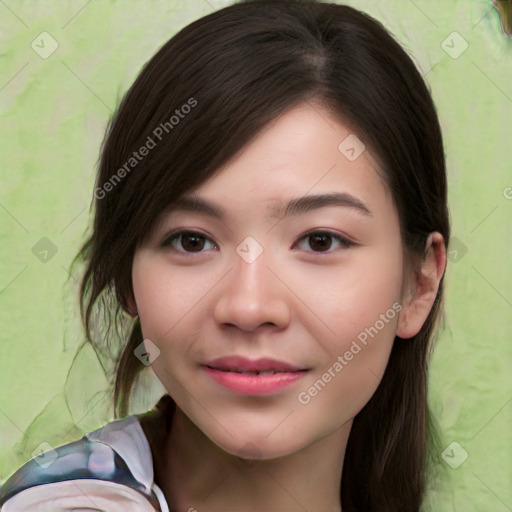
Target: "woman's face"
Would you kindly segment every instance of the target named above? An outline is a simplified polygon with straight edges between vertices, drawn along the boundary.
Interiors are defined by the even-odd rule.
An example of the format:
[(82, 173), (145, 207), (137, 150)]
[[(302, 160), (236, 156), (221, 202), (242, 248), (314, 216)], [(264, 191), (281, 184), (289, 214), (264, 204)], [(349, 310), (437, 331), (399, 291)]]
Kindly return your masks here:
[(194, 191), (195, 203), (187, 202), (169, 211), (155, 228), (148, 242), (136, 251), (132, 273), (135, 302), (147, 348), (153, 356), (154, 371), (181, 410), (213, 442), (229, 453), (247, 457), (272, 458), (294, 453), (326, 437), (350, 430), (352, 420), (375, 392), (385, 369), (397, 329), (403, 273), (403, 258), (398, 216), (390, 194), (375, 169), (375, 162), (356, 136), (322, 107), (304, 104), (279, 117), (222, 170)]

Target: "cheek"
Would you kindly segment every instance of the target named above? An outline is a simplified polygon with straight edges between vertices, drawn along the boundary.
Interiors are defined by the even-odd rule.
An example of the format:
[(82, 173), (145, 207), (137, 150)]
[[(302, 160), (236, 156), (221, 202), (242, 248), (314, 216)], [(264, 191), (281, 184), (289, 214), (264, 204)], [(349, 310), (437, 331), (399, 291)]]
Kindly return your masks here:
[(212, 280), (211, 276), (207, 279), (203, 279), (191, 270), (180, 269), (172, 271), (171, 266), (164, 259), (140, 257), (134, 261), (132, 275), (133, 287), (135, 299), (144, 337), (155, 340), (157, 345), (171, 336), (194, 307), (208, 291), (208, 282)]
[(297, 304), (296, 311), (302, 311), (301, 320), (314, 335), (313, 338), (319, 340), (330, 353), (338, 353), (359, 335), (363, 338), (367, 329), (374, 331), (374, 327), (393, 338), (398, 316), (401, 305), (397, 302), (400, 297), (402, 274), (402, 260), (400, 251), (391, 247), (387, 250), (375, 251), (369, 248), (356, 249), (343, 263), (335, 267), (326, 267), (292, 273), (283, 268), (283, 273), (289, 272), (285, 279), (304, 305)]
[(313, 338), (322, 345), (324, 352), (318, 371), (302, 388), (297, 400), (311, 412), (331, 411), (331, 426), (340, 425), (354, 417), (364, 406), (375, 392), (385, 371), (395, 337), (399, 314), (402, 308), (399, 301), (402, 271), (401, 253), (397, 251), (377, 255), (361, 251), (352, 264), (329, 276), (329, 290), (328, 294), (308, 284), (304, 288), (304, 293), (309, 287), (308, 305), (312, 311), (318, 312), (318, 317), (308, 323), (308, 328)]
[(179, 387), (177, 383), (187, 381), (186, 375), (191, 369), (182, 362), (190, 360), (188, 353), (195, 349), (202, 323), (208, 311), (206, 297), (216, 281), (212, 272), (207, 276), (203, 276), (194, 268), (171, 269), (169, 263), (162, 259), (138, 256), (135, 260), (132, 273), (133, 287), (143, 338), (148, 339), (158, 348), (159, 354), (152, 362), (153, 371), (172, 395)]
[(360, 408), (367, 402), (377, 387), (386, 367), (396, 334), (399, 314), (402, 308), (399, 302), (401, 268), (397, 265), (384, 268), (378, 273), (367, 272), (364, 278), (358, 281), (359, 287), (354, 287), (346, 301), (347, 306), (338, 315), (337, 331), (343, 334), (336, 347), (338, 356), (341, 355), (344, 375), (348, 394), (357, 399), (357, 394), (361, 394)]
[(396, 317), (382, 326), (380, 323), (362, 329), (358, 333), (330, 345), (330, 355), (325, 364), (302, 388), (297, 398), (305, 413), (313, 417), (324, 417), (326, 421), (325, 430), (338, 428), (355, 417), (372, 397), (376, 390), (384, 373), (393, 344), (396, 327)]

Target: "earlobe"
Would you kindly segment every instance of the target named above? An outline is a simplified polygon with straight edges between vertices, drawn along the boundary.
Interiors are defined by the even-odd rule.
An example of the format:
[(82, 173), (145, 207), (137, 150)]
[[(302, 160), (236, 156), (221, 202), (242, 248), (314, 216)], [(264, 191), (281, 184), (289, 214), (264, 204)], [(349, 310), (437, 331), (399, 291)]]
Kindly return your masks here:
[(130, 296), (126, 298), (125, 302), (126, 304), (125, 311), (133, 317), (137, 317), (138, 316), (138, 312), (137, 307), (135, 303), (135, 301), (131, 295)]
[(425, 256), (421, 264), (421, 268), (415, 271), (409, 278), (408, 286), (402, 295), (402, 308), (398, 322), (396, 335), (405, 339), (415, 336), (420, 330), (427, 318), (433, 306), (446, 265), (446, 250), (443, 236), (437, 232), (432, 232), (427, 239), (425, 249)]

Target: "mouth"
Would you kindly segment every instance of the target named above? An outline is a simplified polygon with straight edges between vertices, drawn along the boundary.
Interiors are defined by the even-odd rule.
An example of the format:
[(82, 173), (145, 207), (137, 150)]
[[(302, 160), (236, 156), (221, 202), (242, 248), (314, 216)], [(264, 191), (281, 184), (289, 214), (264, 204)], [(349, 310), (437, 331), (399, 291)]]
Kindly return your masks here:
[(274, 392), (294, 383), (309, 372), (308, 368), (298, 365), (272, 359), (264, 358), (256, 360), (251, 360), (235, 356), (230, 356), (207, 362), (202, 366), (208, 376), (223, 387), (238, 393), (255, 395)]
[[(257, 370), (245, 370), (234, 368), (233, 369), (217, 368), (206, 365), (206, 367), (213, 370), (217, 370), (223, 372), (227, 372), (238, 373), (246, 375), (259, 375), (263, 376), (268, 375), (272, 375), (280, 373), (295, 373), (288, 371), (271, 369), (259, 371)], [(306, 370), (296, 370), (299, 371), (308, 371)]]

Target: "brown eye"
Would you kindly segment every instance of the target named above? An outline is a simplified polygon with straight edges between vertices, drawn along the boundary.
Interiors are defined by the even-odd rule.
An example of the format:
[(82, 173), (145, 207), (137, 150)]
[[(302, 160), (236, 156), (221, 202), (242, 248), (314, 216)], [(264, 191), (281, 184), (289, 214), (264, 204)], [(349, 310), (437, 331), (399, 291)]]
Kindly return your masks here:
[(214, 243), (206, 237), (200, 233), (192, 231), (180, 231), (168, 236), (161, 244), (163, 248), (170, 247), (174, 248), (177, 251), (183, 253), (201, 253), (205, 247), (209, 250), (208, 243), (215, 247)]
[[(332, 248), (337, 246), (339, 248), (348, 248), (357, 244), (341, 235), (336, 233), (325, 231), (317, 231), (308, 233), (301, 238), (298, 243), (295, 244), (293, 248), (297, 247), (308, 252), (318, 253), (329, 252), (330, 254)], [(310, 249), (304, 247), (305, 241)]]
[(313, 234), (308, 237), (310, 246), (314, 251), (323, 252), (327, 250), (331, 247), (332, 243), (332, 239), (331, 235), (327, 234)]
[(188, 252), (194, 252), (201, 251), (205, 245), (205, 241), (204, 237), (200, 236), (195, 233), (187, 232), (181, 234), (181, 244), (184, 249)]

